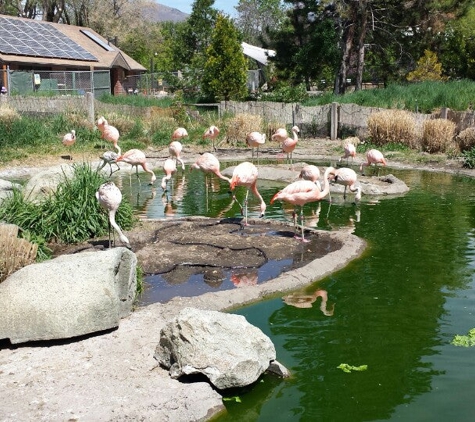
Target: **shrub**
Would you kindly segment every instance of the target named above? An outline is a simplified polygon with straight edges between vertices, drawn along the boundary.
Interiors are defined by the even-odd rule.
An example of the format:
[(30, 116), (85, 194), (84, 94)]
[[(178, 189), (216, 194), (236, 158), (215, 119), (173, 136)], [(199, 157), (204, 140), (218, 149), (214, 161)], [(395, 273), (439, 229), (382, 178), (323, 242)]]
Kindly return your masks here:
[(227, 142), (236, 145), (239, 141), (244, 142), (246, 138), (247, 134), (253, 131), (260, 131), (263, 125), (261, 116), (242, 113), (243, 114), (238, 114), (231, 118), (226, 121), (226, 130)]
[(463, 162), (463, 167), (471, 169), (475, 168), (475, 146), (474, 148), (462, 152)]
[(414, 117), (408, 112), (401, 110), (385, 110), (383, 111), (374, 113), (369, 116), (368, 121), (368, 129), (372, 144), (379, 146), (389, 143), (400, 143), (411, 148), (418, 148), (419, 145), (416, 128), (416, 123)]
[(474, 127), (470, 127), (460, 132), (456, 137), (456, 141), (461, 152), (472, 150), (475, 146), (475, 129)]
[(422, 138), (421, 142), (423, 150), (430, 153), (441, 153), (450, 152), (458, 147), (457, 146), (454, 141), (455, 127), (456, 127), (455, 123), (445, 119), (433, 119), (424, 121)]
[(12, 224), (0, 224), (0, 283), (6, 279), (11, 274), (21, 268), (34, 262), (37, 254), (38, 246), (37, 244), (30, 242), (26, 239), (18, 237), (19, 227)]
[[(12, 196), (4, 200), (0, 209), (0, 220), (17, 225), (23, 230), (29, 233), (34, 243), (48, 242), (76, 243), (108, 233), (108, 217), (102, 209), (95, 197), (95, 193), (100, 185), (105, 181), (104, 177), (86, 164), (74, 165), (74, 174), (72, 178), (64, 178), (53, 195), (38, 203), (33, 203), (23, 196), (19, 190), (15, 190)], [(116, 216), (117, 223), (125, 230), (131, 229), (135, 221), (132, 207), (127, 201), (123, 200)]]

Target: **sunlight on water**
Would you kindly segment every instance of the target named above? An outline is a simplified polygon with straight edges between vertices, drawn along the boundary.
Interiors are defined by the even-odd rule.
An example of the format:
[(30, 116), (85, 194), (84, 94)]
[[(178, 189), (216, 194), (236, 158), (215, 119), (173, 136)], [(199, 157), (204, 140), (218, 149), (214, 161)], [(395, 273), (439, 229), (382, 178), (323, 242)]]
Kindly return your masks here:
[[(310, 421), (319, 420), (340, 421), (402, 420), (418, 421), (473, 420), (472, 385), (475, 378), (475, 349), (456, 347), (450, 344), (455, 334), (466, 334), (475, 324), (475, 181), (465, 177), (425, 172), (385, 169), (405, 181), (411, 189), (406, 195), (389, 199), (364, 197), (358, 206), (334, 196), (331, 203), (325, 200), (305, 207), (306, 225), (325, 230), (345, 229), (366, 240), (369, 246), (362, 257), (318, 283), (293, 294), (292, 298), (270, 300), (237, 311), (268, 334), (276, 346), (277, 359), (292, 371), (293, 378), (283, 381), (268, 376), (240, 396), (241, 402), (225, 401), (229, 413), (219, 420), (286, 421)], [(152, 218), (173, 218), (190, 215), (202, 215), (210, 217), (240, 217), (240, 206), (233, 201), (226, 185), (218, 180), (210, 181), (207, 190), (203, 174), (186, 172), (175, 176), (168, 192), (142, 184), (138, 191), (133, 178), (129, 196), (142, 216)], [(270, 198), (283, 186), (272, 182), (261, 181), (259, 188), (268, 206), (265, 218), (292, 221), (292, 210), (280, 203), (269, 204)], [(179, 295), (198, 294), (213, 289), (202, 276), (181, 289)], [(342, 363), (368, 366), (367, 371), (346, 373), (337, 368)], [(259, 201), (250, 199), (250, 217), (258, 217)], [(243, 198), (244, 190), (237, 190), (238, 201)], [(123, 187), (126, 193), (129, 180), (124, 178)], [(230, 274), (221, 283), (232, 283)], [(161, 290), (167, 294), (167, 287), (162, 281)]]

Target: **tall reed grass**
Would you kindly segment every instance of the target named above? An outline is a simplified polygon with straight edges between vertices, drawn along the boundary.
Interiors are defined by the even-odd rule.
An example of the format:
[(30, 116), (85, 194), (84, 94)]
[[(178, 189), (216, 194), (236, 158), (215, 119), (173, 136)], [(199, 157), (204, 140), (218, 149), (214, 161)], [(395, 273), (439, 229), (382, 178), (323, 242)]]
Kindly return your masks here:
[(328, 104), (332, 102), (347, 103), (352, 103), (364, 106), (373, 107), (402, 109), (413, 112), (430, 113), (442, 107), (447, 107), (456, 111), (461, 111), (465, 110), (474, 102), (475, 94), (475, 82), (468, 80), (455, 80), (457, 81), (441, 82), (429, 81), (417, 83), (399, 84), (391, 84), (383, 89), (372, 89), (364, 90), (348, 93), (344, 95), (336, 96), (329, 92), (319, 97), (312, 97), (305, 101), (303, 105), (321, 105)]
[[(87, 164), (74, 165), (74, 175), (70, 178), (64, 177), (54, 194), (37, 203), (32, 202), (18, 189), (13, 191), (13, 195), (4, 201), (0, 210), (0, 219), (7, 223), (15, 224), (28, 234), (30, 241), (37, 243), (40, 248), (39, 256), (45, 258), (48, 254), (47, 244), (52, 242), (70, 244), (82, 242), (92, 238), (103, 236), (108, 233), (108, 217), (96, 200), (95, 193), (99, 187), (106, 179)], [(130, 230), (136, 221), (131, 204), (124, 198), (116, 216), (116, 220), (123, 230)]]

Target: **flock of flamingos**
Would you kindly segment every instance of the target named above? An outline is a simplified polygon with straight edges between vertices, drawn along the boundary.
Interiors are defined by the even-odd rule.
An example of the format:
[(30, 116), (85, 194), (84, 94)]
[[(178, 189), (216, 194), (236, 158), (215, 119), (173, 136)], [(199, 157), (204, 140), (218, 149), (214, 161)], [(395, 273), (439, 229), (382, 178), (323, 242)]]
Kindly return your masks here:
[[(313, 165), (306, 165), (301, 170), (298, 180), (291, 183), (274, 195), (270, 202), (283, 201), (300, 208), (301, 236), (295, 236), (302, 241), (308, 241), (304, 238), (303, 207), (307, 203), (320, 201), (330, 193), (330, 181), (345, 186), (344, 197), (347, 189), (355, 193), (355, 203), (361, 199), (361, 187), (357, 182), (357, 174), (353, 169), (345, 167), (327, 167), (323, 175), (323, 189), (320, 183), (320, 169)], [(200, 170), (207, 174), (212, 173), (229, 184), (231, 192), (238, 186), (246, 187), (246, 194), (242, 205), (238, 202), (244, 217), (244, 225), (247, 225), (247, 212), (249, 190), (259, 199), (261, 217), (265, 215), (266, 205), (257, 188), (258, 170), (253, 163), (246, 161), (236, 166), (231, 179), (221, 174), (219, 161), (213, 153), (205, 152), (191, 165), (190, 170)], [(151, 175), (150, 185), (157, 181), (154, 172), (148, 167), (145, 154), (140, 149), (131, 149), (122, 154), (119, 144), (119, 131), (102, 116), (97, 120), (97, 127), (101, 133), (101, 138), (113, 144), (116, 151), (107, 151), (102, 156), (102, 163), (98, 170), (109, 164), (111, 173), (113, 163), (119, 170), (118, 162), (125, 162), (136, 168), (136, 174), (139, 181), (138, 166)], [(101, 185), (96, 193), (96, 197), (102, 207), (108, 212), (110, 225), (114, 228), (123, 244), (130, 246), (129, 241), (115, 220), (116, 213), (122, 200), (121, 190), (110, 180)], [(182, 145), (180, 140), (188, 136), (186, 128), (178, 128), (172, 134), (169, 149), (170, 157), (165, 160), (163, 167), (165, 175), (161, 182), (162, 190), (166, 190), (168, 181), (177, 170), (177, 162), (184, 171), (185, 165), (181, 157)], [(292, 154), (298, 142), (299, 127), (293, 125), (291, 138), (285, 128), (278, 128), (270, 138), (280, 144), (283, 152), (287, 154), (287, 159), (292, 164)], [(386, 166), (386, 161), (382, 153), (374, 148), (366, 152), (366, 161), (360, 165), (360, 172), (366, 166), (382, 164)], [(258, 158), (259, 147), (265, 143), (265, 135), (258, 132), (250, 132), (246, 138), (246, 143), (252, 150), (252, 158), (255, 150)], [(348, 138), (344, 145), (344, 154), (339, 160), (355, 158), (357, 138)], [(215, 126), (210, 126), (202, 137), (210, 140), (215, 151), (215, 140), (219, 134), (219, 129)], [(76, 142), (75, 130), (63, 136), (63, 144), (69, 148)], [(294, 211), (294, 226), (296, 226), (296, 215)], [(109, 246), (111, 244), (109, 229)]]

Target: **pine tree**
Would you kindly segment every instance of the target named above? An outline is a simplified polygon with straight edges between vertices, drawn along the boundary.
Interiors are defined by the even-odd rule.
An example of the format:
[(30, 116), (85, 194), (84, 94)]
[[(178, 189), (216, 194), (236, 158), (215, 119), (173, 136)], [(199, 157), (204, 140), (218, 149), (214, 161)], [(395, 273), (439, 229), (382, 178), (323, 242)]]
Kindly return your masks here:
[(243, 53), (239, 33), (229, 18), (219, 14), (217, 20), (212, 36), (211, 43), (206, 52), (206, 62), (204, 68), (202, 83), (203, 92), (207, 97), (216, 101), (236, 99), (242, 99), (247, 94), (247, 63)]
[(426, 81), (441, 81), (445, 79), (442, 75), (442, 64), (438, 62), (437, 54), (429, 50), (425, 50), (424, 55), (418, 60), (416, 69), (408, 74), (406, 78), (409, 81), (419, 82)]

